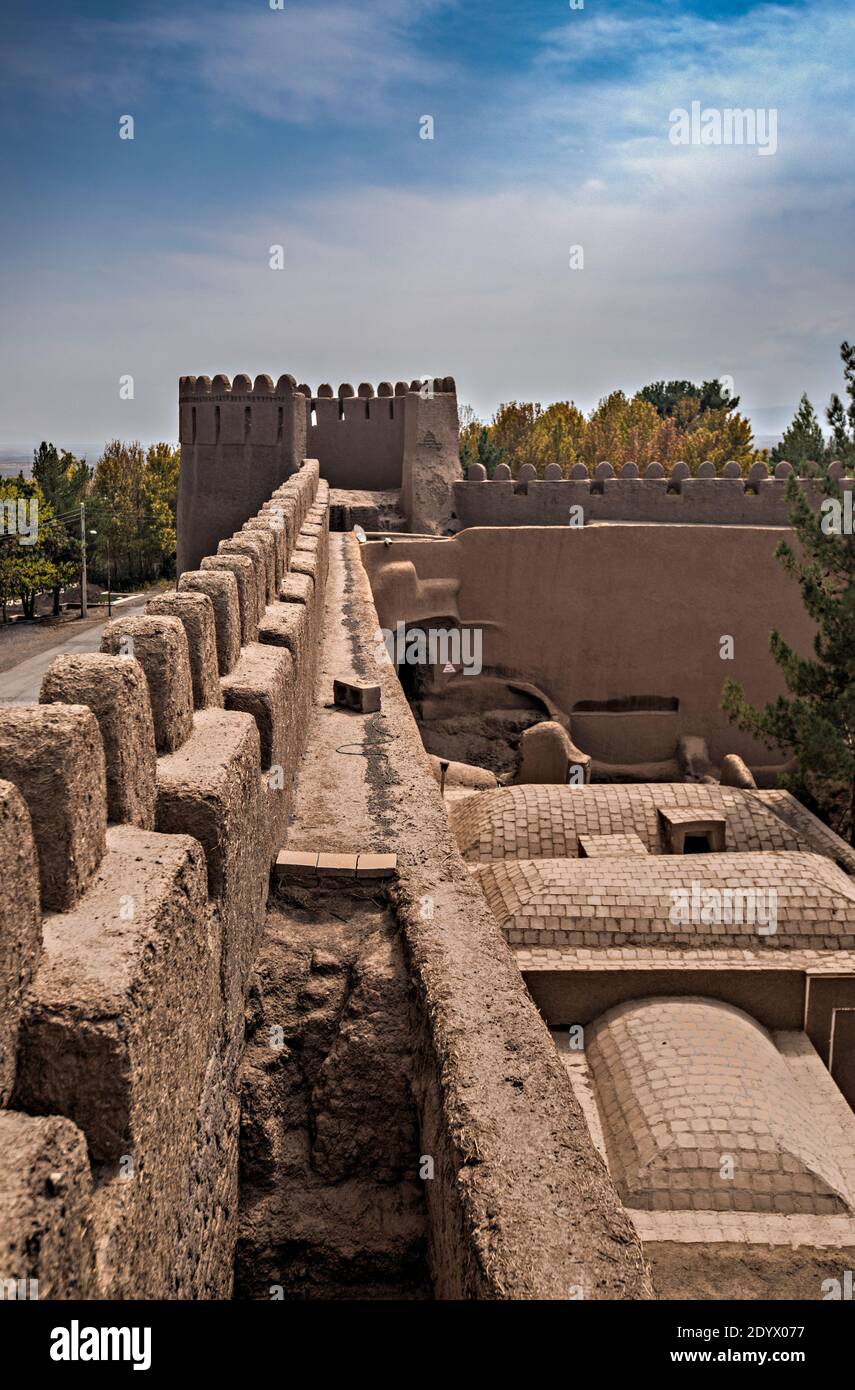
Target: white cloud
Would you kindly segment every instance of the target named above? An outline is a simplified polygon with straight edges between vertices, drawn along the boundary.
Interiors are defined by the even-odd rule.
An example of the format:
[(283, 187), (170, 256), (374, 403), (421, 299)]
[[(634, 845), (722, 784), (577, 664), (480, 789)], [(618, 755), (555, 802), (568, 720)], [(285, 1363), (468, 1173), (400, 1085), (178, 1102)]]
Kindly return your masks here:
[[(802, 227), (780, 234), (773, 248), (745, 245), (745, 206), (733, 203), (711, 218), (703, 204), (689, 202), (642, 206), (566, 193), (424, 194), (376, 189), (304, 201), (297, 216), (284, 204), (249, 222), (236, 218), (191, 250), (128, 264), (126, 280), (101, 297), (69, 280), (53, 286), (49, 310), (21, 325), (2, 370), (32, 433), (89, 439), (120, 433), (148, 438), (174, 433), (176, 380), (181, 373), (291, 372), (309, 383), (409, 378), (422, 373), (455, 374), (461, 396), (487, 412), (502, 398), (572, 398), (586, 407), (617, 385), (631, 390), (658, 376), (732, 375), (748, 409), (776, 411), (784, 424), (804, 388), (823, 402), (838, 379), (836, 344), (853, 326), (845, 322), (842, 257), (831, 245), (813, 260), (810, 276), (798, 274)], [(276, 240), (285, 245), (286, 270), (267, 269), (268, 246)], [(118, 401), (118, 373), (135, 374), (135, 402)], [(569, 246), (585, 247), (585, 270), (569, 269)], [(38, 359), (43, 367), (36, 390), (23, 364)]]
[[(430, 61), (420, 54), (412, 33), (415, 22), (421, 22), (447, 0), (420, 0), (416, 9), (402, 0), (372, 0), (371, 6), (356, 6), (332, 0), (319, 4), (289, 0), (284, 10), (273, 10), (259, 2), (251, 6), (185, 6), (180, 10), (125, 19), (87, 20), (73, 18), (58, 28), (37, 27), (34, 41), (12, 43), (5, 57), (7, 81), (31, 87), (48, 82), (52, 90), (77, 99), (102, 97), (105, 89), (116, 98), (139, 99), (165, 88), (184, 95), (201, 90), (217, 121), (242, 113), (293, 124), (329, 122), (346, 126), (380, 120), (388, 112), (393, 93), (418, 84), (446, 82), (454, 72), (451, 62)], [(271, 162), (282, 155), (271, 147)]]
[[(820, 407), (839, 384), (838, 343), (851, 335), (852, 117), (843, 96), (851, 67), (855, 17), (840, 5), (818, 3), (797, 11), (772, 5), (718, 27), (653, 9), (644, 23), (576, 15), (550, 42), (540, 63), (489, 98), (470, 88), (483, 138), (468, 151), (479, 174), (470, 187), (419, 192), (388, 179), (379, 157), (376, 184), (329, 193), (279, 196), (255, 210), (233, 209), (226, 194), (214, 218), (166, 229), (173, 252), (129, 259), (120, 279), (90, 281), (59, 273), (23, 295), (5, 336), (3, 373), (27, 430), (61, 439), (174, 434), (176, 378), (183, 372), (290, 372), (312, 384), (454, 373), (462, 397), (487, 414), (499, 400), (573, 398), (586, 408), (617, 385), (631, 390), (656, 377), (730, 375), (760, 433), (784, 427), (805, 389)], [(338, 10), (325, 44), (312, 20), (312, 54), (326, 53), (327, 66), (286, 55), (280, 92), (277, 61), (248, 42), (230, 62), (214, 23), (192, 58), (212, 90), (276, 114), (280, 99), (307, 119), (340, 108), (336, 76), (363, 56), (365, 77), (384, 66), (404, 77), (416, 60), (407, 43), (400, 5), (389, 2), (376, 20)], [(716, 98), (723, 104), (781, 106), (781, 149), (773, 159), (742, 149), (675, 149), (666, 139), (669, 109)], [(120, 404), (115, 382), (121, 370), (137, 375), (136, 402)], [(267, 269), (268, 246), (285, 244), (287, 269)], [(599, 74), (610, 44), (623, 65), (606, 80)], [(40, 361), (53, 385), (32, 384), (26, 362)], [(585, 270), (569, 269), (569, 247), (584, 245)], [(385, 101), (382, 76), (367, 102)], [(375, 48), (376, 24), (394, 40)], [(271, 154), (287, 169), (288, 148)], [(574, 41), (572, 82), (566, 53)]]

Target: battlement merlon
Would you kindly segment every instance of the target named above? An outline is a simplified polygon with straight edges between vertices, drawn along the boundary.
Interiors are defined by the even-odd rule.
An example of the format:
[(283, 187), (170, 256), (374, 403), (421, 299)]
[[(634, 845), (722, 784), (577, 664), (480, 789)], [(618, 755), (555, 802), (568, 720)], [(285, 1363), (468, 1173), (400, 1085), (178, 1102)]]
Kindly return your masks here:
[(213, 377), (188, 375), (179, 377), (179, 404), (194, 403), (207, 400), (214, 402), (224, 399), (234, 400), (275, 398), (284, 399), (298, 394), (312, 401), (320, 399), (359, 399), (390, 398), (416, 394), (426, 399), (438, 395), (457, 395), (454, 377), (422, 377), (409, 381), (381, 381), (376, 388), (372, 383), (362, 382), (357, 389), (349, 383), (341, 383), (336, 392), (329, 383), (321, 383), (314, 392), (306, 383), (298, 384), (294, 376), (287, 373), (279, 376), (275, 383), (269, 374), (258, 374), (254, 380), (248, 375), (240, 373), (231, 382), (227, 374), (217, 374)]
[[(702, 462), (693, 476), (686, 462), (676, 462), (668, 474), (658, 461), (648, 465), (643, 476), (635, 462), (625, 462), (618, 474), (610, 463), (603, 461), (590, 474), (586, 464), (574, 464), (566, 477), (559, 463), (548, 464), (541, 479), (531, 464), (522, 465), (515, 478), (506, 464), (498, 464), (489, 479), (482, 464), (470, 464), (466, 481), (454, 485), (454, 509), (460, 530), (476, 526), (565, 525), (609, 521), (656, 523), (743, 525), (787, 527), (790, 523), (787, 483), (795, 471), (789, 462), (778, 462), (771, 474), (768, 464), (758, 460), (745, 475), (737, 461), (726, 462), (719, 474), (713, 462)], [(812, 474), (798, 478), (799, 486), (812, 505), (819, 506), (823, 498)], [(828, 463), (827, 473), (839, 482), (843, 495), (853, 490), (853, 479), (846, 476), (843, 463)]]

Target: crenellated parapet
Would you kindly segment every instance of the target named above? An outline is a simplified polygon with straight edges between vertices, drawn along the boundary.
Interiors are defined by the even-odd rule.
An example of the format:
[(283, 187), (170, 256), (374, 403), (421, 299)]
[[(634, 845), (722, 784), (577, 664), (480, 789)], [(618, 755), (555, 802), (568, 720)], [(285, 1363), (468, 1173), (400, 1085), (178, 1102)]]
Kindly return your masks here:
[(230, 1293), (237, 1215), (238, 1068), (251, 970), (261, 936), (270, 868), (284, 837), (314, 686), (327, 561), (328, 489), (308, 460), (194, 570), (182, 574), (177, 591), (154, 596), (140, 615), (118, 617), (105, 627), (99, 652), (57, 657), (44, 676), (38, 705), (0, 710), (0, 862), (7, 891), (0, 902), (0, 1133), (10, 1160), (0, 1172), (0, 1258), (4, 1279), (38, 1280), (39, 1298), (224, 1298)]
[(457, 393), (454, 377), (437, 378), (427, 377), (393, 383), (389, 381), (380, 382), (376, 388), (370, 383), (361, 383), (356, 389), (349, 383), (341, 383), (336, 392), (329, 383), (320, 384), (315, 392), (305, 383), (298, 384), (291, 374), (280, 375), (274, 385), (273, 378), (266, 374), (258, 374), (254, 380), (246, 374), (237, 374), (232, 382), (226, 374), (218, 374), (213, 377), (187, 375), (179, 378), (179, 398), (182, 402), (208, 398), (241, 397), (287, 396), (297, 392), (310, 399), (325, 398), (356, 398), (366, 399), (407, 395), (411, 393), (429, 395)]
[[(585, 464), (575, 463), (566, 477), (559, 463), (548, 464), (541, 479), (532, 465), (524, 464), (514, 478), (507, 464), (498, 464), (489, 480), (482, 464), (470, 464), (466, 481), (454, 485), (454, 510), (459, 528), (479, 526), (584, 524), (597, 521), (662, 522), (788, 526), (789, 510), (786, 494), (788, 478), (796, 471), (789, 462), (780, 462), (772, 469), (762, 460), (754, 464), (746, 475), (736, 461), (727, 462), (719, 472), (711, 461), (702, 463), (693, 475), (686, 462), (676, 462), (668, 473), (658, 461), (648, 464), (643, 473), (633, 461), (623, 464), (618, 471), (605, 460), (590, 472)], [(846, 476), (843, 464), (834, 461), (827, 469), (844, 490), (852, 490), (853, 479)], [(800, 476), (799, 485), (809, 498), (818, 496), (811, 476)]]

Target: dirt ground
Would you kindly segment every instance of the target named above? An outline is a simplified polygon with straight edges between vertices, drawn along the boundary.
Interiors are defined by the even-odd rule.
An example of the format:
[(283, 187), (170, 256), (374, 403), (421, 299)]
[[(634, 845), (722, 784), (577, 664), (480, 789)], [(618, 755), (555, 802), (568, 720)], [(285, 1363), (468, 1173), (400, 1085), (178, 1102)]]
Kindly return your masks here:
[[(106, 622), (108, 617), (106, 604), (95, 607), (90, 603), (87, 620), (81, 620), (77, 611), (64, 611), (59, 617), (43, 616), (32, 622), (17, 621), (0, 624), (0, 673), (10, 670), (22, 662)], [(137, 604), (129, 603), (125, 606), (126, 595), (113, 601), (113, 616), (119, 616), (130, 607), (136, 610)], [(168, 587), (174, 587), (174, 583), (154, 586), (139, 596), (139, 603)]]
[(0, 673), (9, 670), (26, 660), (56, 645), (105, 621), (107, 614), (105, 609), (89, 609), (91, 616), (83, 622), (77, 614), (63, 613), (59, 618), (49, 617), (40, 619), (35, 622), (17, 622), (0, 625)]

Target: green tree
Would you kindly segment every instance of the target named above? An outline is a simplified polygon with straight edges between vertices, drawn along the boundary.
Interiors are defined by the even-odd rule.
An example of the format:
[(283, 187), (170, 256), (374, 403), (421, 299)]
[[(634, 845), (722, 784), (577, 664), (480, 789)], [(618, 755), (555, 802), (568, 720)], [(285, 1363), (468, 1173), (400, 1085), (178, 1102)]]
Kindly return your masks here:
[(490, 442), (501, 452), (501, 459), (497, 458), (494, 462), (505, 461), (510, 467), (515, 476), (520, 466), (526, 461), (526, 453), (532, 429), (542, 412), (541, 404), (537, 403), (511, 401), (513, 402), (501, 404), (492, 421), (489, 432)]
[(768, 745), (794, 754), (798, 770), (783, 782), (841, 835), (855, 846), (855, 535), (847, 534), (843, 519), (843, 490), (834, 479), (822, 475), (813, 486), (823, 499), (819, 512), (812, 507), (795, 477), (788, 479), (787, 495), (798, 551), (784, 540), (775, 551), (786, 570), (798, 580), (805, 609), (817, 624), (813, 659), (801, 658), (776, 630), (770, 635), (770, 650), (783, 675), (789, 694), (759, 710), (746, 701), (741, 685), (728, 681), (723, 689), (722, 707), (734, 724)]
[(459, 440), (459, 455), (464, 474), (466, 478), (470, 464), (477, 461), (477, 448), (478, 438), (483, 427), (472, 406), (467, 404), (460, 404), (458, 408)]
[(487, 428), (483, 426), (479, 433), (477, 443), (477, 457), (476, 461), (484, 466), (488, 478), (492, 477), (495, 467), (504, 460), (503, 450), (494, 443)]
[[(60, 589), (69, 583), (76, 573), (79, 561), (78, 551), (67, 554), (68, 539), (62, 526), (56, 519), (37, 482), (17, 477), (0, 482), (0, 508), (3, 512), (4, 524), (0, 533), (0, 608), (3, 622), (7, 621), (7, 604), (14, 599), (20, 600), (24, 618), (35, 618), (35, 603), (41, 593)], [(8, 514), (5, 504), (13, 504), (16, 509), (20, 499), (30, 510), (34, 503), (36, 510), (28, 513), (35, 522), (34, 531), (25, 537), (5, 524)]]
[(747, 473), (757, 456), (753, 443), (753, 435), (750, 422), (738, 413), (731, 414), (727, 407), (719, 409), (709, 409), (699, 414), (685, 431), (680, 442), (680, 456), (689, 466), (694, 476), (701, 463), (708, 461), (713, 463), (719, 473), (726, 462), (735, 461), (740, 465), (743, 475)]
[(783, 435), (780, 443), (771, 451), (770, 460), (773, 464), (784, 461), (790, 463), (797, 474), (801, 474), (808, 463), (820, 463), (825, 459), (826, 445), (822, 430), (812, 405), (807, 395), (802, 393), (799, 407), (790, 425)]
[(740, 397), (731, 397), (718, 379), (712, 379), (704, 382), (699, 386), (687, 380), (658, 381), (644, 387), (636, 394), (642, 399), (652, 404), (662, 418), (669, 418), (675, 415), (682, 406), (685, 419), (686, 407), (691, 401), (690, 416), (702, 414), (709, 410), (733, 410), (739, 405)]
[(108, 565), (117, 586), (134, 585), (174, 573), (176, 543), (175, 526), (179, 464), (179, 450), (166, 443), (153, 444), (147, 451), (137, 442), (127, 443), (113, 439), (107, 444), (96, 466), (92, 488), (90, 513), (95, 533), (94, 564), (105, 577)]
[(61, 517), (78, 506), (85, 496), (87, 486), (93, 473), (84, 460), (79, 460), (68, 450), (58, 451), (54, 444), (43, 441), (33, 456), (32, 476), (38, 484), (45, 499), (57, 517)]
[(548, 406), (535, 420), (524, 446), (522, 461), (533, 464), (542, 478), (546, 466), (552, 463), (560, 464), (566, 476), (573, 464), (579, 461), (583, 447), (587, 427), (584, 415), (572, 402), (560, 401)]
[(855, 463), (855, 348), (845, 341), (841, 346), (840, 353), (844, 368), (845, 391), (849, 399), (848, 407), (844, 405), (837, 393), (833, 393), (826, 413), (827, 419), (832, 429), (832, 436), (829, 448), (829, 453), (831, 457), (847, 464)]
[[(38, 449), (34, 451), (32, 474), (56, 520), (54, 550), (56, 560), (71, 563), (79, 560), (80, 546), (75, 514), (85, 497), (93, 473), (84, 460), (79, 460), (67, 450), (58, 451), (54, 444), (43, 441)], [(56, 585), (53, 590), (53, 612), (56, 617), (60, 610), (60, 588)]]

